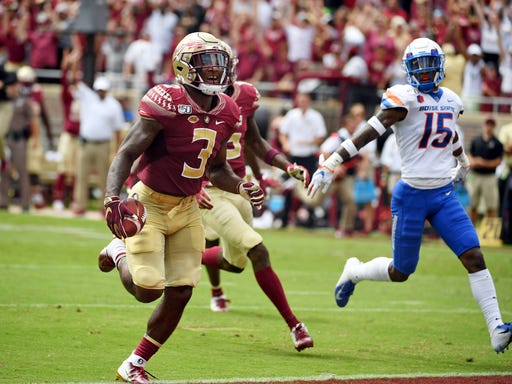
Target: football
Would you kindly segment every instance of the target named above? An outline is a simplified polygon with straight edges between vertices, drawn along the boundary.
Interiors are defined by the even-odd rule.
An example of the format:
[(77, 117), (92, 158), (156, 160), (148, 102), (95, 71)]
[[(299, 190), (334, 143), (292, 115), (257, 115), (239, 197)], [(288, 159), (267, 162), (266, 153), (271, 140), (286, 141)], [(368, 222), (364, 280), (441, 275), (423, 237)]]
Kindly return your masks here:
[(145, 224), (146, 220), (146, 210), (143, 204), (138, 200), (131, 198), (126, 198), (120, 202), (120, 210), (123, 214), (122, 223), (123, 229), (126, 234), (126, 237), (131, 237), (135, 235), (140, 232)]

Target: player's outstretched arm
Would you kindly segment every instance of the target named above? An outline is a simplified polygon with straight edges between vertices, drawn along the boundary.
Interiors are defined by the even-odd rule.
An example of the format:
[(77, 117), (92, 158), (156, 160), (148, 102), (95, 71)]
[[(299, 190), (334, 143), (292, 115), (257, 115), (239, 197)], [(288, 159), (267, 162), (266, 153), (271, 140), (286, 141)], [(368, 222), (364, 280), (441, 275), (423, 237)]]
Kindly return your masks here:
[(320, 188), (324, 193), (332, 181), (335, 168), (339, 165), (358, 154), (359, 150), (364, 146), (386, 132), (388, 128), (396, 122), (404, 119), (408, 111), (403, 108), (395, 108), (380, 111), (378, 114), (371, 117), (362, 131), (354, 137), (347, 139), (341, 143), (337, 150), (330, 155), (325, 161), (321, 162), (317, 171), (313, 174), (308, 189), (308, 197), (313, 198)]
[(246, 148), (246, 160), (248, 159), (249, 151), (253, 153), (258, 158), (262, 160), (269, 165), (276, 167), (288, 173), (288, 175), (302, 182), (305, 188), (308, 186), (309, 180), (309, 173), (306, 168), (300, 165), (290, 163), (285, 155), (272, 147), (268, 141), (261, 137), (260, 132), (253, 115), (248, 120), (245, 144)]

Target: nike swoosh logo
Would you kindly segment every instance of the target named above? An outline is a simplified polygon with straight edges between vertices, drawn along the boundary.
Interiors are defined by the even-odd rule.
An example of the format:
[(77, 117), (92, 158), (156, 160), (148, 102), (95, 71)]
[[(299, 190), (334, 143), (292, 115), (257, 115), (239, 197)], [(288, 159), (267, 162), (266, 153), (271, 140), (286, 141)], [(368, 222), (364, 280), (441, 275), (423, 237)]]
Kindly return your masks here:
[(449, 98), (448, 97), (447, 102), (453, 102), (454, 100)]
[(217, 125), (219, 125), (223, 123), (223, 121), (220, 121), (216, 120), (215, 123)]
[(451, 191), (449, 191), (444, 194), (447, 196), (449, 196), (451, 193)]

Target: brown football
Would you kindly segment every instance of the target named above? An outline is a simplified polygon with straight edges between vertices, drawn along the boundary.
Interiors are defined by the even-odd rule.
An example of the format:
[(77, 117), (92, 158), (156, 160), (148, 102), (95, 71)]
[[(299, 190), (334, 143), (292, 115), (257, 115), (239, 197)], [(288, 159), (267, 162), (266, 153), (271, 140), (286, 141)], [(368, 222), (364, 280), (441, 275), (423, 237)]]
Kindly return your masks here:
[(120, 210), (123, 214), (122, 225), (127, 237), (131, 237), (135, 235), (141, 231), (145, 224), (146, 220), (146, 210), (143, 204), (138, 200), (131, 198), (126, 198), (120, 202), (122, 206)]

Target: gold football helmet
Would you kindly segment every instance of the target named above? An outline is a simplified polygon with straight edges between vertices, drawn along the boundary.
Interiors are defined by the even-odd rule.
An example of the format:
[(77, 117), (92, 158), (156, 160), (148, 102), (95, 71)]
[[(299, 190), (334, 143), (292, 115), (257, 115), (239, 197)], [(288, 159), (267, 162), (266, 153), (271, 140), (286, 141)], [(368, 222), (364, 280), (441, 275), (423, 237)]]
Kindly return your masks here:
[(180, 83), (189, 85), (199, 90), (206, 95), (214, 95), (223, 92), (231, 82), (231, 64), (230, 55), (226, 48), (227, 44), (224, 43), (211, 34), (204, 32), (195, 32), (184, 37), (177, 46), (173, 54), (173, 67), (176, 79)]

